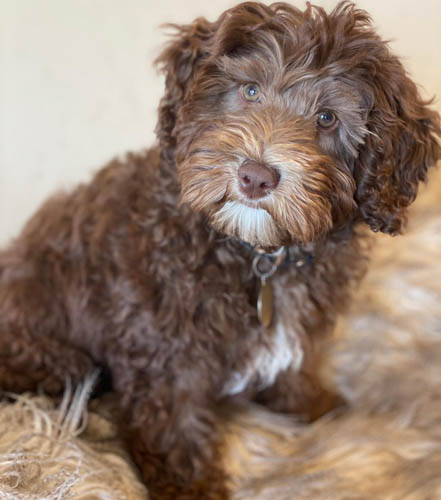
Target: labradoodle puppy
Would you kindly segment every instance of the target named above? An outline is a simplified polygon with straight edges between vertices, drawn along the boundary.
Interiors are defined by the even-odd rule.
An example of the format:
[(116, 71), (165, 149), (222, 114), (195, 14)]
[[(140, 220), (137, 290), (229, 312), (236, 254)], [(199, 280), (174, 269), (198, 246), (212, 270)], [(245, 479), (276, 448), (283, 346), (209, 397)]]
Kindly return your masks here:
[(320, 388), (315, 377), (315, 340), (330, 330), (364, 268), (364, 253), (357, 227), (365, 222), (374, 230), (397, 235), (403, 227), (406, 209), (416, 196), (418, 184), (440, 155), (440, 118), (426, 106), (400, 63), (374, 31), (368, 15), (345, 0), (330, 13), (309, 4), (304, 12), (281, 2), (268, 6), (248, 1), (223, 13), (215, 23), (200, 18), (190, 25), (175, 27), (176, 35), (157, 60), (166, 76), (166, 91), (159, 108), (158, 145), (143, 154), (129, 154), (123, 161), (115, 160), (95, 176), (91, 183), (50, 199), (28, 223), (19, 237), (0, 254), (0, 387), (13, 392), (41, 388), (52, 394), (61, 391), (67, 376), (78, 381), (97, 366), (105, 366), (120, 402), (122, 428), (154, 499), (228, 499), (225, 479), (217, 466), (217, 414), (221, 402), (233, 398), (253, 399), (281, 412), (293, 412), (312, 420), (339, 402), (337, 397)]

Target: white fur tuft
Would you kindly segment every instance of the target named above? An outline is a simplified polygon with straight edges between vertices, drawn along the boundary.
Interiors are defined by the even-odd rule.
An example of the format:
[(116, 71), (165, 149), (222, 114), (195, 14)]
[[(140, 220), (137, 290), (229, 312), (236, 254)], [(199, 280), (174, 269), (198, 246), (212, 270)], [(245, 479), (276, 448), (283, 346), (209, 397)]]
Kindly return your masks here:
[(292, 346), (287, 336), (286, 330), (282, 324), (278, 323), (274, 331), (274, 336), (270, 345), (263, 345), (258, 352), (253, 360), (242, 373), (235, 373), (224, 387), (223, 394), (233, 395), (242, 392), (253, 378), (257, 376), (259, 380), (259, 388), (263, 389), (273, 384), (280, 372), (285, 370), (291, 366), (296, 370), (300, 370), (303, 359), (303, 351), (296, 336), (294, 346)]
[(274, 221), (270, 214), (265, 209), (250, 207), (236, 201), (228, 201), (215, 216), (215, 220), (216, 224), (229, 234), (234, 234), (251, 244), (272, 245), (277, 232)]

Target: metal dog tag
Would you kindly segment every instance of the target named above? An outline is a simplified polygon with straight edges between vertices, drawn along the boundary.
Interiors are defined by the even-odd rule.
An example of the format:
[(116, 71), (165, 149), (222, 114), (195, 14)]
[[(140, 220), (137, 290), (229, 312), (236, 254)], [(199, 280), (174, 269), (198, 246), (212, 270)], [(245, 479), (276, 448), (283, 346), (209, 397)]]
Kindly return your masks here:
[(253, 274), (260, 279), (260, 286), (257, 303), (257, 309), (258, 319), (264, 327), (269, 328), (271, 325), (274, 313), (274, 309), (273, 288), (270, 279), (284, 260), (286, 253), (285, 247), (281, 247), (277, 251), (270, 254), (257, 250), (252, 263)]
[(257, 309), (258, 317), (262, 325), (268, 328), (271, 326), (273, 315), (274, 309), (273, 296), (273, 292), (272, 285), (270, 281), (263, 278), (261, 280), (260, 287), (257, 304)]

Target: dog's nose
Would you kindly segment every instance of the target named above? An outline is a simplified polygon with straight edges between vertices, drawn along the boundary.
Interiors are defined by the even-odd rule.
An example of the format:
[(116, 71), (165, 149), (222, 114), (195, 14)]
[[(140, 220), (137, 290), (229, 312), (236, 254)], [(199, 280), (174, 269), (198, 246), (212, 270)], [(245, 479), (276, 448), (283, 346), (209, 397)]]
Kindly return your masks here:
[(263, 197), (276, 188), (279, 182), (279, 174), (272, 168), (254, 161), (249, 160), (242, 163), (238, 171), (240, 191), (250, 199), (258, 199)]

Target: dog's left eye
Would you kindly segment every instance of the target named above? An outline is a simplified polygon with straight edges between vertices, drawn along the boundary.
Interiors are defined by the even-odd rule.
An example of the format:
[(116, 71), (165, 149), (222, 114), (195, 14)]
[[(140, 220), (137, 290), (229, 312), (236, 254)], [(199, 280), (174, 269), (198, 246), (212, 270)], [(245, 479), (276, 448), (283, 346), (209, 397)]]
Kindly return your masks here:
[(336, 114), (329, 110), (323, 110), (318, 113), (317, 118), (317, 122), (319, 126), (325, 129), (329, 129), (330, 128), (337, 122), (337, 119)]
[(258, 85), (253, 83), (245, 84), (242, 88), (242, 94), (244, 98), (248, 101), (255, 102), (259, 100), (261, 94), (260, 89)]

